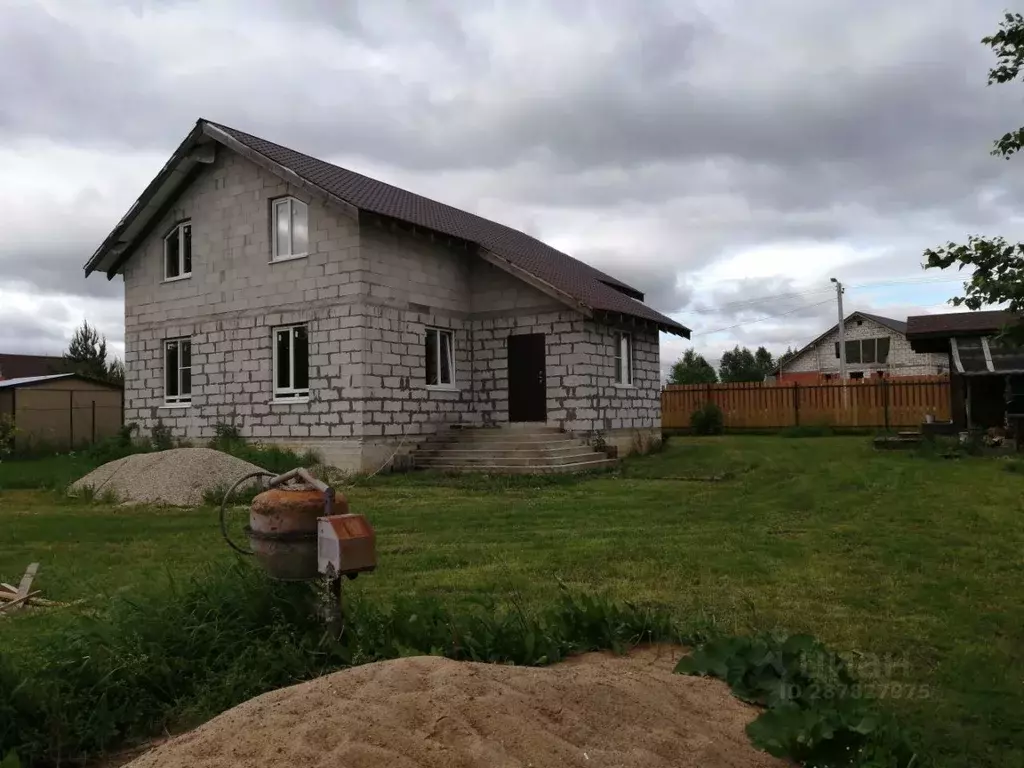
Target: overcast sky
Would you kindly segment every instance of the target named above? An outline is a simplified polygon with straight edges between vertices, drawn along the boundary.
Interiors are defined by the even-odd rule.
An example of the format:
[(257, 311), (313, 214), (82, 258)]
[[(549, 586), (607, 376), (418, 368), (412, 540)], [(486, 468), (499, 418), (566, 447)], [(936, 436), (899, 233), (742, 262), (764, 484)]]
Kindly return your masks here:
[[(642, 0), (281, 0), (3, 0), (0, 12), (0, 346), (1, 352), (60, 353), (75, 326), (88, 317), (122, 350), (122, 285), (97, 274), (85, 281), (81, 267), (201, 115), (523, 229), (648, 292), (648, 302), (694, 329), (693, 344), (712, 359), (736, 343), (780, 350), (807, 343), (836, 320), (828, 278), (834, 275), (849, 285), (845, 307), (905, 318), (908, 313), (935, 311), (959, 288), (954, 275), (921, 270), (922, 249), (977, 232), (1024, 238), (1022, 164), (989, 156), (992, 139), (1024, 123), (1019, 87), (984, 85), (994, 55), (978, 41), (996, 30), (1008, 0)], [(666, 367), (689, 343), (663, 336), (662, 357)]]

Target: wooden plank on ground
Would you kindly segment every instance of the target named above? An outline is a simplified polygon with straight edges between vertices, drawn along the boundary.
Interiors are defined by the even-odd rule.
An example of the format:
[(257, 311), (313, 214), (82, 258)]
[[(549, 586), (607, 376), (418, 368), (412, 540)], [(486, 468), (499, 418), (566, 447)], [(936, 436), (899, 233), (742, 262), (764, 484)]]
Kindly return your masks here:
[(24, 604), (27, 599), (33, 581), (39, 569), (39, 563), (31, 563), (27, 568), (19, 584), (18, 591), (18, 599), (12, 602), (6, 604), (6, 608), (13, 608), (20, 609)]

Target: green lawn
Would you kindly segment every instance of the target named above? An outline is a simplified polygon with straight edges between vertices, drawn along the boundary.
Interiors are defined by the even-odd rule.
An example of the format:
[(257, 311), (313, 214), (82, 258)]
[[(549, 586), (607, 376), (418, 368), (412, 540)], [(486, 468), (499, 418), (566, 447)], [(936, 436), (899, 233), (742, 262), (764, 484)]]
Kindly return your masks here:
[[(920, 745), (943, 766), (1024, 766), (1024, 605), (1020, 599), (1024, 559), (1024, 475), (1005, 472), (999, 460), (967, 459), (954, 461), (872, 451), (868, 438), (727, 437), (715, 439), (675, 438), (665, 453), (627, 463), (620, 474), (569, 480), (449, 478), (414, 475), (379, 479), (347, 490), (352, 510), (366, 514), (377, 528), (380, 568), (347, 587), (369, 595), (434, 594), (455, 602), (478, 594), (519, 595), (534, 605), (550, 600), (557, 580), (619, 598), (667, 604), (688, 621), (713, 622), (728, 632), (779, 627), (812, 633), (836, 649), (851, 654), (892, 654), (897, 664), (877, 682), (905, 684), (889, 688), (883, 705), (897, 711)], [(13, 582), (31, 560), (43, 564), (37, 584), (49, 598), (102, 600), (104, 594), (133, 591), (234, 557), (220, 539), (214, 510), (137, 509), (68, 502), (51, 491), (14, 490), (39, 467), (15, 462), (0, 464), (0, 580)], [(0, 623), (11, 644), (30, 639), (40, 623), (69, 620), (50, 612)], [(71, 472), (57, 463), (50, 464), (50, 477)], [(725, 475), (717, 482), (696, 479)]]

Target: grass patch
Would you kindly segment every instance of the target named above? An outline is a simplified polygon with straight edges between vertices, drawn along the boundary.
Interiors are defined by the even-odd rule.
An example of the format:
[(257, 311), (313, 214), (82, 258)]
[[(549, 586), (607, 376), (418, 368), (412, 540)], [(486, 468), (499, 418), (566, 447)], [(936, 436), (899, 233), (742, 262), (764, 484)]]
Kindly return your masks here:
[[(904, 662), (889, 676), (868, 669), (863, 676), (881, 692), (879, 705), (908, 726), (911, 739), (939, 765), (961, 767), (1024, 765), (1024, 659), (1019, 652), (1024, 609), (1017, 597), (1024, 555), (1024, 477), (1004, 471), (1005, 460), (966, 457), (952, 462), (903, 452), (876, 452), (864, 437), (804, 440), (757, 436), (675, 438), (662, 453), (640, 460), (627, 459), (619, 473), (578, 479), (380, 476), (344, 488), (353, 511), (366, 514), (377, 529), (380, 569), (354, 582), (362, 599), (392, 606), (401, 598), (433, 600), (455, 611), (476, 604), (482, 594), (495, 596), (494, 610), (513, 610), (512, 594), (528, 612), (549, 608), (556, 578), (575, 592), (598, 592), (617, 603), (662, 604), (677, 618), (704, 617), (725, 635), (777, 631), (813, 634), (848, 658), (894, 654)], [(35, 491), (4, 491), (0, 497), (0, 579), (15, 582), (30, 561), (43, 563), (37, 585), (53, 600), (85, 598), (102, 607), (114, 593), (136, 601), (171, 572), (178, 581), (203, 568), (231, 568), (235, 558), (219, 538), (215, 510), (124, 508), (70, 501)], [(45, 646), (49, 632), (74, 632), (78, 619), (67, 611), (47, 611), (3, 621), (4, 649)], [(678, 482), (698, 475), (728, 475), (723, 482)]]

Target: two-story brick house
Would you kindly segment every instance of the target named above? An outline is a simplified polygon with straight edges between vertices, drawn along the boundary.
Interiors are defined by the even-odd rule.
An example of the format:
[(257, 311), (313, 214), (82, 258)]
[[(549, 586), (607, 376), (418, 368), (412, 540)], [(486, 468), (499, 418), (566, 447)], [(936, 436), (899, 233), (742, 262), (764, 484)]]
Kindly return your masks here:
[(536, 421), (582, 436), (597, 434), (627, 450), (639, 433), (654, 435), (660, 431), (659, 331), (689, 336), (686, 327), (645, 305), (641, 292), (518, 231), (221, 125), (201, 119), (84, 268), (125, 280), (125, 419), (148, 429), (161, 420), (179, 438), (206, 439), (218, 423), (233, 423), (252, 439), (314, 447), (338, 467), (376, 469), (396, 450), (451, 424), (474, 426)]

